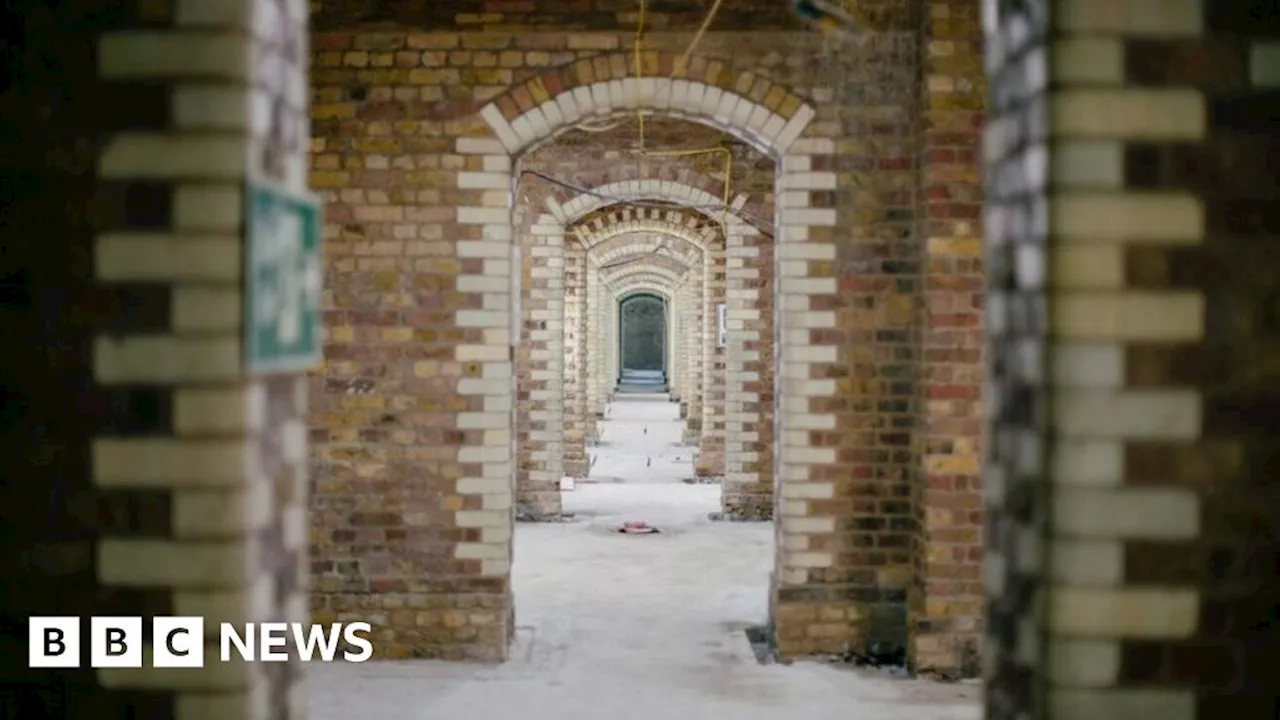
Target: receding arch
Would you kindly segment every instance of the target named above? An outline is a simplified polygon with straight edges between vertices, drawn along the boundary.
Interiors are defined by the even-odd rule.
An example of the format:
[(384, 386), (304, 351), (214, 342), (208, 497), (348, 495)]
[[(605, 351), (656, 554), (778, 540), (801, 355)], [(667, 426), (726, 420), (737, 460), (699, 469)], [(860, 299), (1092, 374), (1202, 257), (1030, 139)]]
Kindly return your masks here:
[(714, 225), (697, 225), (706, 215), (681, 212), (674, 210), (667, 211), (650, 208), (638, 208), (638, 213), (629, 212), (624, 208), (614, 212), (610, 212), (592, 224), (581, 223), (572, 229), (574, 237), (588, 250), (607, 243), (620, 236), (644, 234), (660, 235), (678, 239), (700, 250), (705, 250), (719, 233), (719, 229)]
[(703, 248), (681, 237), (662, 233), (637, 231), (629, 233), (619, 233), (591, 247), (587, 252), (603, 267), (607, 267), (638, 255), (645, 256), (659, 256), (671, 259), (690, 269), (701, 266), (705, 252)]
[[(557, 277), (554, 268), (563, 266), (568, 230), (589, 216), (620, 204), (618, 198), (669, 203), (674, 207), (663, 210), (669, 222), (684, 222), (690, 229), (708, 227), (713, 231), (699, 236), (684, 232), (686, 239), (703, 242), (716, 237), (712, 257), (724, 258), (732, 245), (744, 244), (759, 233), (721, 203), (719, 214), (706, 210), (717, 206), (719, 199), (704, 190), (674, 183), (643, 180), (623, 182), (601, 188), (589, 188), (559, 206), (557, 215), (549, 212), (538, 215), (525, 240), (527, 250), (540, 259), (533, 272), (541, 273), (538, 286), (530, 290), (521, 321), (539, 326), (531, 331), (530, 370), (542, 380), (518, 379), (530, 404), (527, 412), (517, 411), (516, 438), (532, 441), (517, 449), (517, 501), (526, 517), (553, 518), (560, 516), (559, 487), (564, 468), (566, 422), (576, 423), (577, 406), (567, 409), (561, 399), (567, 386), (582, 396), (572, 379), (565, 383), (564, 299), (566, 295), (562, 276)], [(597, 352), (586, 354), (587, 407), (582, 414), (600, 416), (609, 391), (606, 371), (598, 363), (609, 348), (596, 341)], [(736, 439), (717, 443), (734, 449), (724, 453), (736, 457), (747, 449), (746, 444)], [(726, 384), (726, 396), (731, 392), (727, 383), (741, 381), (741, 376), (725, 373), (716, 379)], [(715, 431), (715, 437), (727, 436), (731, 431), (728, 425)], [(702, 266), (704, 275), (710, 271), (705, 251)], [(741, 285), (747, 287), (746, 268), (742, 265)], [(609, 310), (598, 321), (613, 323)], [(680, 207), (698, 208), (698, 213), (680, 212)], [(579, 434), (574, 426), (575, 443)], [(743, 388), (733, 388), (734, 395)]]
[[(734, 136), (779, 159), (802, 134), (817, 113), (801, 96), (753, 72), (748, 79), (725, 70), (698, 76), (693, 68), (710, 66), (709, 58), (694, 55), (684, 64), (675, 53), (653, 52), (647, 54), (657, 72), (651, 77), (634, 77), (631, 72), (633, 57), (625, 54), (605, 54), (554, 69), (513, 87), (482, 108), (481, 113), (509, 155), (518, 155), (567, 131), (579, 122), (603, 120), (614, 114), (633, 113), (644, 109), (706, 125)], [(761, 104), (739, 93), (735, 87), (745, 79), (755, 95), (770, 100)]]
[[(490, 136), (459, 138), (455, 150), (486, 171), (458, 172), (458, 186), (476, 204), (458, 209), (458, 223), (477, 227), (458, 239), (458, 257), (478, 259), (473, 270), (457, 278), (463, 293), (476, 293), (475, 307), (494, 307), (505, 300), (514, 311), (518, 289), (509, 248), (515, 238), (512, 221), (515, 181), (510, 160), (582, 122), (642, 110), (710, 125), (749, 143), (774, 158), (777, 166), (776, 207), (775, 302), (778, 334), (789, 338), (774, 360), (777, 377), (793, 379), (776, 387), (775, 400), (780, 408), (774, 471), (786, 466), (783, 487), (798, 483), (806, 497), (824, 497), (834, 489), (830, 479), (810, 474), (810, 468), (834, 462), (834, 450), (812, 444), (821, 432), (834, 430), (836, 419), (828, 399), (835, 391), (835, 378), (835, 341), (816, 331), (835, 327), (835, 314), (820, 308), (831, 307), (837, 290), (832, 270), (836, 253), (828, 228), (835, 225), (836, 213), (813, 195), (836, 189), (836, 174), (819, 168), (833, 167), (834, 141), (803, 137), (815, 112), (799, 95), (751, 73), (718, 72), (699, 78), (627, 78), (627, 62), (602, 64), (617, 76), (595, 76), (587, 60), (536, 76), (502, 94), (480, 111)], [(509, 384), (458, 384), (460, 397), (482, 396), (484, 410), (459, 414), (459, 428), (490, 428), (493, 432), (466, 432), (457, 456), (463, 475), (498, 486), (510, 480), (515, 452), (510, 410), (515, 398), (514, 380)], [(823, 584), (822, 568), (835, 564), (837, 550), (823, 536), (834, 531), (835, 515), (817, 505), (803, 512), (804, 523), (791, 523), (786, 515), (777, 517), (777, 563), (773, 583), (775, 622), (787, 604), (803, 603), (805, 586)], [(726, 254), (735, 259), (728, 267), (729, 353), (740, 359), (726, 366), (726, 375), (745, 376), (745, 347), (759, 339), (759, 313), (749, 292), (754, 279), (745, 269), (760, 234), (744, 222), (726, 219)], [(458, 328), (484, 330), (483, 339), (457, 347), (457, 360), (481, 363), (492, 377), (514, 376), (509, 365), (510, 343), (519, 338), (520, 317), (458, 311)], [(761, 402), (758, 393), (741, 386), (726, 403), (726, 433), (739, 460), (726, 468), (724, 488), (759, 484), (757, 471), (748, 469), (744, 406)], [(510, 545), (483, 542), (486, 561), (479, 575), (500, 583), (510, 600)], [(572, 213), (560, 220), (549, 212), (533, 225), (539, 247), (564, 256), (564, 229)], [(540, 426), (548, 458), (558, 458), (562, 425), (547, 421)], [(563, 362), (556, 333), (548, 332), (535, 349), (552, 362)], [(639, 180), (634, 185), (653, 184), (640, 195), (661, 198), (673, 194), (661, 181)], [(504, 522), (501, 489), (485, 505), (494, 522)], [(563, 383), (554, 371), (539, 392), (553, 397)], [(549, 318), (563, 317), (562, 297), (543, 306)], [(740, 85), (765, 100), (756, 102), (732, 89)], [(551, 461), (540, 473), (547, 479), (560, 473)], [(674, 63), (674, 55), (660, 53), (660, 65)], [(458, 553), (481, 552), (461, 542)], [(508, 278), (507, 291), (495, 288)], [(705, 57), (690, 61), (707, 66)]]

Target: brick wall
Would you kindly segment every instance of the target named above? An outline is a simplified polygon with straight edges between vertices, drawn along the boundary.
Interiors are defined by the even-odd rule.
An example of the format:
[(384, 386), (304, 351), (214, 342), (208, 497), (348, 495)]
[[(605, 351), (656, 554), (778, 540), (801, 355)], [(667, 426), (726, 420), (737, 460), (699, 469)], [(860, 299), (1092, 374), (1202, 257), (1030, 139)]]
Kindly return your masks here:
[(1125, 0), (1110, 3), (1030, 3), (986, 15), (994, 113), (987, 141), (991, 310), (994, 357), (992, 441), (986, 476), (992, 519), (987, 578), (992, 604), (986, 672), (988, 717), (1141, 715), (1214, 718), (1275, 716), (1277, 691), (1263, 679), (1276, 660), (1275, 463), (1276, 378), (1264, 359), (1275, 332), (1275, 267), (1266, 245), (1280, 233), (1276, 210), (1277, 17), (1268, 5), (1186, 2), (1161, 6)]
[[(27, 670), (27, 618), (33, 615), (138, 616), (203, 615), (212, 630), (221, 622), (305, 620), (306, 455), (305, 388), (297, 377), (247, 378), (242, 363), (243, 182), (250, 170), (297, 190), (306, 186), (305, 9), (292, 4), (122, 4), (84, 1), (8, 3), (3, 16), (7, 65), (1, 100), (4, 138), (0, 272), (5, 335), (13, 344), (3, 362), (4, 451), (0, 460), (4, 599), (4, 711), (16, 717), (174, 718), (213, 715), (250, 718), (300, 717), (298, 664), (229, 665), (180, 673), (144, 668)], [(250, 115), (251, 97), (270, 113)], [(262, 57), (260, 67), (235, 60)]]
[(921, 433), (916, 446), (922, 453), (915, 508), (917, 523), (911, 637), (917, 670), (962, 668), (968, 676), (977, 673), (979, 625), (983, 610), (981, 564), (983, 553), (979, 440), (982, 350), (985, 339), (982, 325), (984, 276), (981, 264), (981, 195), (978, 142), (986, 91), (982, 70), (981, 28), (978, 3), (968, 0), (925, 3), (922, 14), (920, 80), (918, 223), (922, 254), (923, 311), (921, 362)]
[[(710, 174), (710, 160), (667, 159), (588, 166), (604, 153), (598, 133), (554, 134), (586, 113), (594, 124), (625, 120), (644, 90), (661, 91), (665, 112), (677, 109), (768, 150), (770, 166), (735, 158), (733, 184), (748, 195), (739, 218), (773, 239), (772, 256), (757, 249), (753, 268), (774, 267), (774, 307), (759, 292), (769, 289), (769, 272), (730, 278), (728, 261), (742, 244), (726, 233), (724, 278), (704, 261), (709, 288), (724, 282), (755, 296), (730, 297), (731, 357), (703, 357), (701, 471), (738, 476), (743, 486), (773, 490), (767, 467), (786, 467), (775, 519), (780, 528), (773, 601), (779, 647), (786, 656), (842, 650), (875, 635), (905, 641), (907, 588), (944, 588), (943, 563), (915, 563), (934, 495), (913, 494), (925, 475), (923, 454), (929, 432), (960, 456), (976, 445), (976, 428), (927, 421), (926, 384), (918, 379), (925, 323), (915, 309), (925, 290), (916, 159), (945, 162), (919, 145), (920, 107), (929, 94), (919, 87), (922, 15), (874, 7), (866, 37), (845, 43), (827, 43), (780, 20), (773, 33), (765, 19), (750, 32), (733, 31), (736, 16), (752, 3), (727, 2), (728, 14), (701, 42), (678, 93), (653, 78), (673, 73), (692, 33), (657, 30), (646, 39), (647, 84), (630, 79), (632, 57), (610, 52), (630, 46), (634, 16), (619, 6), (553, 21), (539, 16), (540, 33), (513, 33), (516, 17), (454, 18), (464, 32), (365, 31), (344, 11), (318, 16), (315, 64), (317, 160), (329, 146), (346, 175), (330, 195), (336, 226), (347, 212), (365, 236), (383, 238), (413, 226), (415, 252), (440, 252), (440, 269), (401, 273), (388, 288), (343, 298), (351, 310), (368, 311), (422, 283), (433, 284), (439, 340), (413, 349), (438, 357), (419, 380), (405, 360), (385, 364), (386, 374), (370, 378), (368, 403), (412, 388), (423, 411), (390, 413), (396, 422), (442, 436), (428, 465), (384, 464), (375, 475), (389, 488), (426, 487), (420, 521), (449, 587), (425, 584), (443, 608), (471, 602), (508, 609), (509, 512), (503, 509), (504, 388), (499, 380), (464, 382), (466, 373), (512, 377), (511, 322), (459, 313), (507, 304), (529, 317), (526, 301), (479, 289), (478, 278), (511, 277), (501, 245), (525, 240), (509, 223), (510, 191), (496, 177), (513, 155), (523, 167), (555, 167), (584, 188), (602, 188), (616, 165), (635, 178), (666, 179)], [(497, 652), (503, 632), (464, 623), (456, 629), (404, 644), (444, 655)], [(612, 366), (614, 350), (588, 325), (586, 434), (609, 389), (591, 378)], [(523, 204), (527, 178), (520, 179), (521, 216), (579, 217), (563, 208), (577, 192), (540, 192)], [(935, 608), (939, 627), (976, 629), (973, 608), (931, 605), (924, 589), (918, 608)], [(588, 259), (588, 313), (610, 327), (607, 292), (593, 284)], [(931, 284), (974, 272), (961, 243), (954, 263), (942, 262)], [(973, 371), (939, 359), (939, 386), (960, 386)], [(417, 455), (416, 447), (373, 443), (363, 450), (371, 456)], [(405, 324), (406, 315), (368, 314), (364, 332)], [(778, 366), (773, 391), (751, 375), (747, 362)], [(976, 410), (960, 398), (936, 409), (941, 420)], [(700, 321), (705, 335), (714, 337), (714, 304), (706, 305)], [(977, 230), (948, 226), (937, 236), (962, 241)], [(723, 430), (705, 421), (717, 402), (725, 404)], [(563, 354), (550, 353), (548, 370), (563, 383)], [(963, 196), (973, 177), (946, 178)], [(568, 34), (585, 16), (602, 25)], [(772, 432), (774, 458), (758, 452)], [(631, 143), (635, 132), (622, 128), (615, 138)], [(390, 568), (384, 579), (401, 583), (401, 570)], [(689, 184), (716, 199), (721, 189)], [(934, 475), (963, 477), (959, 469), (945, 468)], [(770, 393), (780, 413), (768, 419)], [(774, 361), (762, 357), (772, 336)], [(939, 107), (962, 117), (965, 107)], [(754, 500), (755, 514), (771, 503)]]

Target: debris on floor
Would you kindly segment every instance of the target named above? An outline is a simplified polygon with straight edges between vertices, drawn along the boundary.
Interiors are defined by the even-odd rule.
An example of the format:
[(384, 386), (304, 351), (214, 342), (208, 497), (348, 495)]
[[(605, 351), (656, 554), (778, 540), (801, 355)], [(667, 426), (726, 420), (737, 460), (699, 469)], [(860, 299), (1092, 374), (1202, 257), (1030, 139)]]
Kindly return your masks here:
[(650, 526), (643, 521), (629, 521), (624, 523), (618, 528), (618, 532), (628, 534), (652, 534), (661, 532), (655, 527)]
[(895, 644), (876, 641), (870, 643), (864, 653), (852, 650), (836, 655), (831, 658), (833, 662), (886, 671), (889, 677), (896, 679), (906, 679), (910, 677), (910, 672), (907, 667), (905, 647), (899, 646)]

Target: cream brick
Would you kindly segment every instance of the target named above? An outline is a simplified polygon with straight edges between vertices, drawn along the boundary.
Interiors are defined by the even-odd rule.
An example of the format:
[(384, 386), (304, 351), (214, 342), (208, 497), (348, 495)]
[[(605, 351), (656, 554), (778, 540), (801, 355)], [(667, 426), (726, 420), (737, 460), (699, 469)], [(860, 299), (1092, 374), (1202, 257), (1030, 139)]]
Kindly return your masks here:
[(127, 587), (228, 588), (241, 586), (249, 575), (251, 563), (247, 542), (203, 543), (156, 540), (104, 538), (98, 543), (97, 554), (98, 580), (106, 584)]
[(97, 380), (109, 386), (139, 382), (155, 382), (168, 383), (224, 380), (238, 377), (242, 369), (241, 345), (237, 337), (180, 338), (168, 336), (141, 336), (121, 339), (101, 337), (94, 342), (94, 373)]
[(1048, 597), (1047, 628), (1050, 632), (1074, 635), (1084, 638), (1167, 639), (1185, 639), (1196, 633), (1200, 604), (1196, 591), (1170, 588), (1108, 590), (1092, 589), (1058, 588)]
[(482, 510), (480, 511), (458, 511), (455, 515), (455, 523), (457, 527), (471, 528), (498, 527), (503, 527), (510, 523), (510, 515), (504, 510)]
[(1148, 36), (1163, 37), (1170, 36), (1197, 37), (1203, 32), (1203, 12), (1201, 0), (1187, 0), (1170, 5), (1163, 0), (1127, 0), (1120, 2), (1109, 0), (1061, 0), (1053, 5), (1056, 19), (1063, 31), (1113, 33), (1141, 37)]
[[(512, 179), (510, 173), (496, 172), (460, 172), (458, 176), (458, 188), (463, 189), (474, 189), (509, 190), (512, 183)], [(498, 158), (504, 161), (509, 162), (508, 158)]]
[(1127, 293), (1061, 293), (1056, 299), (1052, 320), (1055, 334), (1066, 339), (1089, 341), (1115, 340), (1122, 341), (1189, 341), (1201, 339), (1204, 333), (1204, 300), (1198, 293), (1147, 293), (1131, 292)]
[(1199, 395), (1192, 391), (1169, 391), (1133, 391), (1124, 393), (1102, 392), (1074, 392), (1060, 395), (1055, 404), (1053, 421), (1062, 433), (1083, 438), (1190, 439), (1200, 435), (1201, 407)]
[(167, 282), (174, 283), (186, 281), (239, 282), (242, 271), (242, 239), (235, 235), (217, 236), (184, 235), (163, 233), (113, 233), (99, 236), (95, 242), (95, 269), (97, 278), (110, 282)]
[(507, 558), (508, 552), (506, 545), (474, 543), (458, 543), (455, 547), (455, 558), (462, 559), (503, 560)]
[(235, 488), (247, 482), (249, 446), (244, 440), (191, 440), (98, 438), (93, 442), (92, 462), (95, 484), (105, 487), (218, 487)]
[(137, 80), (141, 79), (207, 77), (239, 80), (250, 77), (251, 46), (248, 38), (229, 34), (217, 34), (146, 31), (109, 32), (100, 39), (97, 51), (98, 71), (101, 78), (113, 80)]
[(1062, 137), (1140, 139), (1155, 141), (1200, 140), (1206, 132), (1206, 113), (1203, 96), (1195, 90), (1171, 89), (1149, 90), (1125, 88), (1114, 90), (1065, 90), (1058, 93), (1052, 102), (1050, 126), (1054, 134)]
[(1056, 197), (1053, 232), (1064, 240), (1123, 243), (1130, 241), (1148, 243), (1179, 244), (1197, 244), (1203, 239), (1205, 228), (1204, 208), (1199, 197), (1187, 194), (1157, 193), (1146, 194), (1064, 193)]
[(1273, 88), (1280, 87), (1280, 42), (1257, 42), (1250, 47), (1250, 81), (1253, 86), (1263, 88)]
[(135, 178), (139, 179), (176, 180), (204, 178), (215, 180), (237, 179), (245, 177), (247, 148), (244, 139), (233, 136), (201, 135), (169, 135), (134, 133), (122, 133), (113, 137), (99, 159), (98, 171), (103, 178), (112, 179)]
[(481, 117), (488, 123), (507, 152), (513, 154), (522, 148), (522, 144), (511, 127), (494, 104), (490, 103), (482, 108)]
[(834, 559), (830, 553), (814, 552), (793, 552), (783, 551), (783, 566), (790, 568), (824, 568), (833, 567)]
[(787, 123), (777, 136), (773, 138), (773, 148), (779, 152), (786, 152), (801, 135), (816, 115), (815, 109), (808, 105), (802, 105)]
[[(491, 138), (483, 138), (464, 137), (456, 139), (455, 152), (462, 155), (485, 155), (510, 161), (506, 147), (498, 140)], [(489, 158), (485, 158), (488, 164)]]
[(1196, 539), (1200, 531), (1200, 505), (1197, 497), (1189, 491), (1169, 488), (1082, 489), (1059, 488), (1054, 494), (1052, 527), (1057, 533), (1095, 537), (1168, 541)]

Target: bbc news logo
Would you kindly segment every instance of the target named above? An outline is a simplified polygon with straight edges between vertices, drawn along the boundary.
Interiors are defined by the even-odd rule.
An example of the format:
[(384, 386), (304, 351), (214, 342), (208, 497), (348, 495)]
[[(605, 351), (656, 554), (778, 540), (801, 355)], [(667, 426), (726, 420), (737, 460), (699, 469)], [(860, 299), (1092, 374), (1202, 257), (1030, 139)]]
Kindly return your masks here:
[[(250, 662), (288, 662), (292, 657), (291, 648), (302, 661), (332, 662), (340, 656), (346, 662), (363, 662), (371, 659), (373, 647), (367, 636), (371, 631), (370, 623), (358, 622), (323, 626), (304, 623), (247, 623), (240, 629), (228, 622), (219, 625), (219, 660), (224, 663), (237, 659)], [(96, 668), (135, 668), (143, 666), (143, 619), (139, 617), (91, 617), (89, 638), (89, 666)], [(205, 619), (198, 617), (155, 617), (152, 621), (152, 668), (200, 668), (206, 665)], [(81, 617), (31, 617), (29, 625), (29, 668), (77, 668), (82, 666)]]

